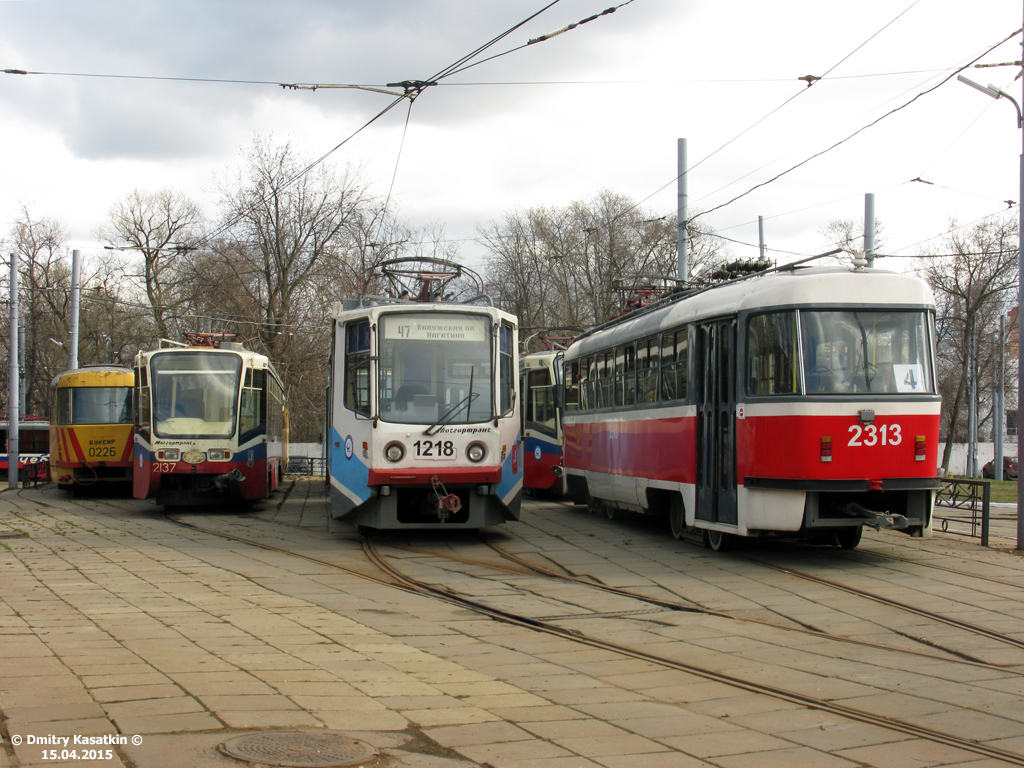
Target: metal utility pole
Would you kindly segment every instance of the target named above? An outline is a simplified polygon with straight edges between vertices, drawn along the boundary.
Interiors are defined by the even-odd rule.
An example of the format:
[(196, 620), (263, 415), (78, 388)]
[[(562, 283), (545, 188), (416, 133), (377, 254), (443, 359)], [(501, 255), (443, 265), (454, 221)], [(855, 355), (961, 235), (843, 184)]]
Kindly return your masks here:
[(972, 329), (970, 340), (968, 372), (969, 376), (968, 448), (968, 453), (966, 473), (969, 477), (976, 478), (978, 474), (977, 459), (977, 373), (978, 369), (977, 360), (977, 331)]
[(758, 218), (759, 244), (759, 260), (763, 262), (766, 260), (766, 247), (764, 233), (763, 215), (759, 215)]
[(70, 319), (70, 335), (68, 368), (73, 370), (78, 368), (79, 326), (80, 303), (80, 288), (81, 270), (80, 251), (76, 249), (72, 251), (72, 277)]
[(687, 141), (684, 137), (677, 140), (677, 192), (678, 196), (677, 209), (677, 225), (678, 229), (677, 240), (677, 278), (684, 283), (688, 280), (688, 231), (687, 227), (688, 205), (687, 176)]
[(994, 458), (993, 463), (995, 480), (1004, 480), (1003, 455), (1003, 437), (1005, 420), (1004, 391), (1005, 360), (1004, 351), (1005, 317), (1000, 315), (1000, 328), (997, 340), (997, 364), (994, 368), (993, 427)]
[(864, 243), (865, 256), (868, 268), (874, 267), (875, 237), (875, 202), (873, 193), (866, 193), (865, 198)]
[(19, 260), (16, 253), (11, 253), (10, 258), (10, 320), (9, 353), (8, 436), (7, 454), (8, 458), (8, 484), (10, 489), (17, 489), (19, 485), (19, 427), (20, 419), (19, 372), (18, 321), (19, 313), (18, 294)]

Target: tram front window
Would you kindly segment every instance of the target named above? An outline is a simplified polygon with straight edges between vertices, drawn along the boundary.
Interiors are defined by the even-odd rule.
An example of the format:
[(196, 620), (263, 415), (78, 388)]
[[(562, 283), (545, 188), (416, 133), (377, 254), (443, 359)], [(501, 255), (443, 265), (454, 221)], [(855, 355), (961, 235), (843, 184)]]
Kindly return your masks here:
[(818, 311), (800, 310), (800, 322), (806, 390), (808, 394), (893, 394), (934, 393), (926, 313), (911, 311)]
[(492, 353), (489, 318), (483, 316), (435, 313), (389, 314), (382, 317), (379, 360), (380, 416), (386, 422), (432, 424), (441, 419), (447, 424), (462, 424), (488, 421), (493, 415)]
[(56, 424), (63, 425), (129, 424), (132, 420), (132, 387), (69, 387), (58, 390)]
[(152, 381), (152, 394), (156, 435), (166, 438), (225, 438), (234, 435), (241, 368), (241, 358), (233, 354), (213, 353), (199, 351), (156, 354), (151, 359)]

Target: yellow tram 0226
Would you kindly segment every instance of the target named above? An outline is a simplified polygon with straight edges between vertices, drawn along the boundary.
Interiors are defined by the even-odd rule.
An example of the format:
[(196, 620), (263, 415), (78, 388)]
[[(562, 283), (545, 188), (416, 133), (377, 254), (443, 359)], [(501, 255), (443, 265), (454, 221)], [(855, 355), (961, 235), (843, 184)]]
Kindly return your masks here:
[(53, 404), (50, 432), (51, 473), (60, 488), (71, 492), (89, 487), (130, 488), (132, 481), (132, 464), (134, 440), (132, 406), (134, 374), (130, 368), (111, 365), (97, 365), (66, 371), (55, 377), (51, 385)]

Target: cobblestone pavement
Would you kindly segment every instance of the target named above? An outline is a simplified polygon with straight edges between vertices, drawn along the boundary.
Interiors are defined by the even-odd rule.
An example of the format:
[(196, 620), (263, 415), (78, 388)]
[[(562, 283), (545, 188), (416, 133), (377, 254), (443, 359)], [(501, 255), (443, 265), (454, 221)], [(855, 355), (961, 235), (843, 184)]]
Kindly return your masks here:
[[(261, 731), (333, 731), (372, 745), (380, 755), (367, 765), (418, 768), (686, 768), (693, 765), (732, 768), (991, 766), (1007, 764), (998, 760), (631, 658), (492, 621), (464, 609), (358, 576), (370, 570), (354, 530), (327, 518), (324, 480), (303, 478), (250, 515), (195, 513), (178, 516), (217, 526), (241, 541), (173, 525), (156, 506), (128, 499), (70, 498), (52, 487), (0, 493), (0, 768), (43, 765), (207, 768), (245, 764), (217, 749), (236, 736)], [(544, 554), (607, 582), (648, 589), (659, 580), (658, 559), (676, 563), (686, 547), (694, 568), (714, 568), (714, 580), (690, 571), (694, 599), (750, 616), (797, 615), (808, 597), (782, 593), (783, 576), (769, 583), (758, 564), (675, 542), (646, 523), (599, 520), (550, 502), (528, 502), (521, 522), (507, 526), (506, 545)], [(961, 734), (1024, 756), (1024, 651), (987, 645), (978, 651), (1007, 671), (961, 668), (944, 662), (929, 685), (914, 677), (896, 691), (901, 671), (890, 661), (870, 668), (871, 653), (835, 659), (827, 699)], [(973, 573), (1003, 585), (976, 601), (983, 618), (1000, 618), (999, 630), (1024, 638), (1024, 560), (1004, 547), (987, 550), (953, 536), (914, 541), (890, 534), (864, 536), (867, 552), (910, 552), (939, 569), (952, 594), (975, 588)], [(742, 622), (672, 613), (657, 618), (665, 633), (656, 653), (681, 648), (669, 638), (685, 638), (692, 662), (727, 663), (734, 672), (801, 690), (821, 687), (821, 670), (802, 670), (793, 648), (729, 628)], [(861, 616), (822, 607), (821, 623), (856, 634), (876, 609), (866, 603)], [(614, 625), (619, 636), (647, 643), (650, 638), (624, 623)], [(617, 598), (593, 598), (595, 612), (618, 610)], [(252, 546), (253, 541), (282, 547), (306, 559)], [(352, 569), (344, 573), (323, 564), (330, 559)], [(62, 743), (64, 739), (95, 737), (92, 744)], [(907, 625), (906, 637), (932, 630)], [(89, 749), (101, 751), (97, 759), (81, 759)], [(60, 759), (70, 749), (78, 749), (78, 759)]]

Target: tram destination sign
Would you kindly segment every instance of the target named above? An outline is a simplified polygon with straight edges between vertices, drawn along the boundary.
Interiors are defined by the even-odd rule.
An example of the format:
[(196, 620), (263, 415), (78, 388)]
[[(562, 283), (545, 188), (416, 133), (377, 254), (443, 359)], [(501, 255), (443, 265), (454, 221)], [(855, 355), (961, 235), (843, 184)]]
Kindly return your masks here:
[(390, 340), (443, 341), (468, 341), (473, 342), (486, 341), (488, 324), (486, 318), (447, 316), (441, 317), (396, 317), (388, 318), (384, 325), (384, 338)]

